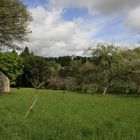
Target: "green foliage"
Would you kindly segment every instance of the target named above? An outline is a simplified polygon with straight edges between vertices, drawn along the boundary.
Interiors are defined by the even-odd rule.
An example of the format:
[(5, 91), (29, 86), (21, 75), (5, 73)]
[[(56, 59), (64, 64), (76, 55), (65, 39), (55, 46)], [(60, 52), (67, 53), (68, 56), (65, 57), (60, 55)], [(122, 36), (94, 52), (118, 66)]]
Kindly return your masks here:
[(82, 92), (84, 93), (95, 94), (97, 90), (97, 85), (95, 84), (84, 84), (86, 83), (82, 84)]
[(51, 61), (46, 62), (48, 66), (48, 67), (53, 68), (51, 69), (55, 72), (54, 73), (57, 71), (60, 71), (61, 67), (61, 65), (57, 63), (55, 63), (57, 62), (53, 60)]
[(133, 93), (134, 94), (138, 93), (137, 92), (137, 84), (134, 82), (130, 80), (129, 81), (119, 80), (114, 80), (112, 83), (111, 88), (110, 86), (110, 91), (114, 92), (115, 90), (116, 93), (131, 94)]
[(37, 56), (29, 55), (24, 58), (24, 74), (25, 80), (28, 80), (32, 85), (33, 86), (37, 88), (39, 88), (43, 86), (55, 76), (57, 76), (57, 71), (59, 71), (60, 67), (61, 66), (54, 61), (51, 61), (47, 62), (45, 58)]
[(29, 47), (25, 47), (21, 54), (20, 53), (21, 58), (22, 56), (23, 58), (28, 56), (31, 55), (28, 48)]
[(50, 68), (46, 66), (46, 62), (44, 58), (36, 56), (27, 56), (29, 57), (25, 57), (24, 60), (24, 76), (25, 76), (27, 81), (31, 83), (33, 87), (37, 89), (41, 87), (39, 86), (43, 86), (46, 82), (48, 78), (49, 79), (51, 74), (49, 73), (51, 73)]
[(28, 27), (29, 22), (32, 20), (31, 16), (25, 5), (19, 0), (0, 0), (0, 46), (15, 47), (15, 41), (23, 41), (27, 40), (27, 35), (30, 31)]
[(104, 43), (99, 43), (96, 48), (92, 50), (93, 60), (95, 64), (96, 64), (99, 69), (98, 77), (99, 79), (99, 83), (105, 87), (103, 94), (106, 94), (107, 90), (110, 85), (112, 81), (113, 80), (117, 77), (117, 73), (119, 62), (119, 56), (117, 47), (116, 47), (113, 45), (108, 44)]
[(23, 72), (23, 60), (18, 56), (19, 55), (15, 52), (10, 53), (12, 52), (1, 53), (0, 51), (0, 69), (9, 77), (11, 81), (11, 85), (17, 84), (16, 83), (16, 81), (19, 76), (21, 76), (21, 75)]
[[(100, 43), (97, 47), (97, 48), (93, 50), (93, 60), (94, 62), (97, 66), (99, 68), (97, 73), (98, 77), (98, 84), (102, 87), (104, 87), (104, 91), (103, 93), (105, 94), (110, 86), (118, 85), (118, 81), (122, 81), (128, 84), (125, 84), (124, 83), (126, 91), (128, 88), (136, 91), (137, 87), (138, 88), (140, 80), (138, 77), (138, 79), (134, 76), (140, 77), (140, 55), (138, 49), (131, 50), (126, 48), (127, 49), (121, 48), (123, 49), (118, 48), (113, 45), (111, 45), (104, 43)], [(114, 83), (117, 82), (116, 84)], [(120, 88), (119, 86), (118, 88)], [(138, 80), (135, 80), (136, 79)]]
[(122, 48), (116, 46), (112, 44), (103, 43), (99, 43), (95, 49), (91, 50), (93, 57), (73, 57), (67, 56), (55, 58), (47, 58), (35, 56), (30, 53), (27, 47), (25, 49), (22, 53), (24, 61), (24, 73), (22, 77), (21, 83), (22, 83), (24, 87), (30, 87), (30, 83), (29, 85), (26, 78), (27, 74), (30, 78), (37, 79), (38, 75), (40, 80), (44, 77), (48, 80), (47, 81), (44, 87), (52, 89), (63, 89), (61, 90), (67, 89), (70, 91), (82, 91), (90, 93), (95, 93), (95, 87), (97, 87), (96, 90), (97, 93), (102, 92), (105, 94), (108, 92), (123, 93), (140, 93), (140, 54), (139, 47), (134, 49)]
[(41, 76), (43, 72), (44, 74), (44, 68), (45, 70), (44, 66), (46, 65), (45, 59), (41, 57), (35, 56), (27, 56), (29, 57), (25, 57), (24, 60), (24, 66), (26, 67), (24, 67), (26, 74), (28, 74), (32, 76), (36, 75), (34, 74), (40, 74)]
[(67, 77), (63, 79), (64, 83), (65, 90), (66, 92), (69, 91), (76, 91), (77, 89), (77, 84), (74, 78), (72, 77)]
[(58, 62), (62, 67), (66, 66), (70, 66), (70, 65), (72, 58), (69, 56), (63, 56), (56, 59), (57, 64)]
[(138, 97), (108, 95), (104, 97), (97, 95), (78, 94), (70, 92), (72, 94), (66, 94), (61, 91), (43, 90), (38, 90), (38, 101), (33, 111), (27, 120), (24, 119), (24, 116), (33, 99), (34, 95), (34, 89), (22, 89), (20, 90), (12, 89), (12, 92), (15, 92), (16, 94), (4, 96), (5, 95), (0, 95), (0, 125), (0, 139), (5, 140), (61, 140), (124, 140), (140, 140), (140, 126), (139, 119), (140, 113), (139, 109), (140, 105), (140, 98)]

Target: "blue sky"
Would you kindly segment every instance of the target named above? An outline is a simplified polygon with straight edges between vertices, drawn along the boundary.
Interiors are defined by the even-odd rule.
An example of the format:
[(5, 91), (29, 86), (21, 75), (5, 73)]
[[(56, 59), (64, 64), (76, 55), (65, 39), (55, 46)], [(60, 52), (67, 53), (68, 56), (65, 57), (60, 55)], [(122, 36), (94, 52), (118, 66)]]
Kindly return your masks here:
[[(140, 37), (138, 34), (140, 27), (140, 17), (138, 13), (140, 12), (140, 3), (136, 0), (132, 1), (137, 3), (132, 5), (131, 0), (125, 0), (122, 2), (119, 0), (118, 1), (117, 5), (115, 0), (112, 0), (111, 5), (109, 0), (93, 0), (93, 3), (91, 0), (87, 0), (87, 2), (83, 0), (47, 0), (22, 0), (24, 4), (28, 5), (28, 7), (31, 12), (33, 16), (34, 22), (30, 25), (33, 32), (31, 36), (31, 43), (26, 44), (32, 48), (37, 54), (47, 56), (53, 56), (57, 54), (52, 50), (55, 49), (58, 51), (58, 56), (63, 55), (82, 55), (85, 50), (94, 43), (101, 41), (107, 41), (105, 42), (124, 44), (135, 44), (139, 43)], [(106, 5), (103, 3), (105, 1)], [(54, 53), (49, 53), (52, 51)], [(59, 32), (57, 35), (57, 31)], [(74, 35), (71, 34), (74, 33)]]
[(35, 7), (39, 5), (43, 5), (46, 4), (46, 0), (22, 0), (24, 4), (28, 5), (30, 7)]

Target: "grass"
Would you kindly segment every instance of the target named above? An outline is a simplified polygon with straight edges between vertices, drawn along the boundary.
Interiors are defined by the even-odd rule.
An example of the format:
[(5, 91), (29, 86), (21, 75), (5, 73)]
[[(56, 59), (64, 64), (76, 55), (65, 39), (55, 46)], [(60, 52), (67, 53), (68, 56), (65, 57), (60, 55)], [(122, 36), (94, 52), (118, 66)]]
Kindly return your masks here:
[(70, 93), (66, 94), (61, 91), (39, 90), (38, 95), (38, 100), (33, 111), (25, 121), (24, 116), (28, 108), (32, 103), (34, 97), (33, 92), (34, 94), (34, 89), (22, 89), (18, 90), (13, 88), (11, 92), (15, 92), (17, 94), (4, 95), (0, 94), (0, 140), (140, 140), (140, 97), (128, 97), (112, 95), (108, 95), (105, 97), (97, 95), (93, 95), (79, 94)]

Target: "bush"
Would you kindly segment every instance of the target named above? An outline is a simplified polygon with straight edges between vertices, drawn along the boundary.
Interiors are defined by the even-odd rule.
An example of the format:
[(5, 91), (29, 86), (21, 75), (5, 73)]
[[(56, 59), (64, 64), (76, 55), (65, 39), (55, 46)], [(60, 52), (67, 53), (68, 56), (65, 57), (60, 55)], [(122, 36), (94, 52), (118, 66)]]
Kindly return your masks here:
[(81, 89), (82, 87), (82, 92), (92, 94), (96, 93), (97, 89), (97, 85), (95, 84), (87, 84), (83, 83)]
[(122, 93), (130, 94), (131, 93), (136, 93), (137, 91), (137, 87), (136, 83), (132, 82), (134, 81), (129, 81), (117, 80), (119, 81), (116, 80), (114, 81), (113, 81), (109, 91), (111, 92)]

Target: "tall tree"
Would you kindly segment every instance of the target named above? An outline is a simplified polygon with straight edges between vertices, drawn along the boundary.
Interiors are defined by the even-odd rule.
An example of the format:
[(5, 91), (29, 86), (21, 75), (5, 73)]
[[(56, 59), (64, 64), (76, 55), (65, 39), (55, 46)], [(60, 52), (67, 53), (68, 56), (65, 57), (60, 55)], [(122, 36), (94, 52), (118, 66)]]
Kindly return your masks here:
[(26, 57), (30, 55), (30, 53), (28, 48), (27, 45), (21, 53), (20, 56), (22, 57)]
[(40, 88), (45, 85), (48, 81), (50, 81), (54, 75), (55, 71), (55, 64), (50, 64), (52, 63), (47, 64), (45, 58), (37, 56), (33, 56), (31, 55), (29, 56), (24, 58), (24, 75), (22, 76), (26, 77), (26, 81), (28, 80), (34, 88), (38, 90)]
[(108, 44), (104, 43), (99, 43), (97, 46), (97, 48), (92, 50), (93, 59), (94, 63), (98, 66), (99, 69), (98, 74), (99, 83), (103, 86), (104, 86), (103, 96), (104, 95), (105, 95), (111, 83), (116, 77), (118, 66), (119, 59), (118, 54), (118, 49), (113, 45)]
[(126, 89), (128, 93), (133, 93), (131, 92), (135, 93), (139, 91), (140, 89), (140, 49), (138, 48), (137, 48), (133, 50), (127, 49), (121, 51), (120, 54), (122, 57), (121, 61), (122, 67), (121, 65), (120, 72), (122, 73), (120, 78), (119, 79), (123, 80), (126, 86)]
[(32, 18), (26, 6), (19, 0), (0, 0), (0, 43), (1, 49), (6, 46), (11, 48), (15, 47), (13, 48), (17, 47), (16, 43), (15, 42), (27, 41), (27, 35), (30, 31), (28, 27), (29, 22), (33, 19)]

